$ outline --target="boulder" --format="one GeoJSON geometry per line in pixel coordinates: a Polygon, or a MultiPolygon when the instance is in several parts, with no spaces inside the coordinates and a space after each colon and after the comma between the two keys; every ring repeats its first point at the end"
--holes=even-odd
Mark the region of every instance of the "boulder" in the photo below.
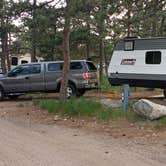
{"type": "Polygon", "coordinates": [[[139,100],[139,101],[135,103],[133,107],[135,112],[140,115],[145,117],[150,120],[155,120],[160,118],[166,116],[166,106],[161,105],[157,104],[145,99],[143,99],[139,100]]]}

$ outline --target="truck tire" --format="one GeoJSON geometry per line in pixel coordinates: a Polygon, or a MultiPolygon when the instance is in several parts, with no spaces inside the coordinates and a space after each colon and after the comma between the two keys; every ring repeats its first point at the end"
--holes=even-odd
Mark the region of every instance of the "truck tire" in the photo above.
{"type": "Polygon", "coordinates": [[[21,95],[12,95],[7,97],[10,98],[12,100],[16,99],[21,95]]]}
{"type": "Polygon", "coordinates": [[[76,91],[77,91],[74,85],[72,84],[68,84],[67,89],[67,98],[69,98],[73,96],[76,96],[76,91]]]}
{"type": "Polygon", "coordinates": [[[2,101],[4,97],[3,89],[4,88],[0,87],[0,101],[2,101]]]}
{"type": "Polygon", "coordinates": [[[166,98],[166,87],[163,91],[164,98],[166,98]]]}
{"type": "Polygon", "coordinates": [[[77,92],[77,96],[79,97],[84,95],[85,93],[85,89],[79,89],[77,92]]]}

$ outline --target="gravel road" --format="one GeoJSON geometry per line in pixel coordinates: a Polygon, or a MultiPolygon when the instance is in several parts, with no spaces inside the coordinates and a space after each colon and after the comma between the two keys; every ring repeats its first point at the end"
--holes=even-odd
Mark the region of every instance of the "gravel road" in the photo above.
{"type": "Polygon", "coordinates": [[[55,126],[35,125],[31,128],[27,126],[21,127],[16,123],[7,121],[3,119],[0,119],[0,166],[141,166],[162,166],[166,165],[166,161],[164,151],[166,152],[163,148],[163,153],[159,153],[159,150],[156,151],[157,147],[151,147],[151,149],[145,148],[140,145],[139,146],[132,143],[121,140],[115,140],[101,136],[91,135],[85,132],[72,129],[67,129],[64,127],[55,126]],[[150,153],[148,151],[149,149],[150,153]]]}
{"type": "MultiPolygon", "coordinates": [[[[133,140],[120,138],[114,139],[109,136],[94,133],[90,133],[90,131],[86,131],[78,129],[72,129],[64,126],[52,125],[46,125],[35,123],[29,126],[29,121],[23,116],[19,116],[14,118],[5,116],[6,114],[14,112],[14,109],[17,109],[21,111],[22,107],[19,103],[1,102],[0,105],[0,166],[166,166],[166,146],[165,142],[159,142],[154,144],[148,143],[144,143],[136,142],[133,140]]],[[[29,109],[27,105],[26,109],[29,109]]]]}

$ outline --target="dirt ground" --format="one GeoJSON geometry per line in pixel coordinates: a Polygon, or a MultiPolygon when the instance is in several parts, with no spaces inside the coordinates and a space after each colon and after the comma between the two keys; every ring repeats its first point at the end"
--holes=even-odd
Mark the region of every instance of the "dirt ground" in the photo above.
{"type": "MultiPolygon", "coordinates": [[[[58,98],[57,94],[50,94],[46,95],[40,94],[39,95],[25,96],[21,97],[20,99],[11,101],[7,100],[0,103],[0,118],[7,118],[19,120],[23,119],[23,122],[27,121],[30,125],[34,123],[49,125],[54,125],[54,124],[58,125],[65,126],[72,128],[80,128],[84,130],[87,130],[91,132],[100,133],[110,136],[114,138],[118,138],[123,137],[128,139],[132,139],[132,138],[140,140],[147,140],[150,142],[157,142],[158,140],[165,141],[166,139],[166,127],[159,127],[161,128],[156,127],[156,122],[146,122],[146,126],[143,122],[138,123],[134,123],[127,121],[123,119],[119,119],[117,123],[113,121],[110,124],[102,122],[98,123],[95,119],[89,119],[67,118],[61,118],[49,113],[48,112],[37,107],[32,104],[31,99],[34,98],[54,98],[52,97],[58,98]]],[[[145,91],[144,93],[140,92],[135,92],[131,94],[130,98],[136,100],[142,98],[150,99],[152,101],[157,102],[155,103],[166,105],[166,99],[163,98],[160,91],[145,91]]],[[[110,94],[94,93],[87,93],[85,97],[97,97],[98,99],[102,98],[110,98],[110,94]]],[[[116,96],[115,98],[120,100],[120,96],[116,96]]]]}
{"type": "MultiPolygon", "coordinates": [[[[136,166],[162,166],[166,165],[166,127],[160,128],[154,128],[150,121],[149,126],[142,124],[131,123],[121,119],[118,123],[113,122],[109,125],[105,123],[97,123],[95,119],[93,120],[84,119],[58,118],[44,110],[41,110],[32,104],[31,97],[24,97],[14,101],[7,101],[0,102],[0,126],[1,124],[0,133],[0,166],[28,166],[35,165],[48,166],[55,165],[62,166],[60,165],[84,166],[98,165],[106,166],[110,165],[127,166],[133,165],[136,166]]],[[[151,98],[152,92],[146,92],[146,98],[150,98],[154,101],[160,103],[165,103],[166,100],[162,98],[151,98]]],[[[93,97],[93,94],[87,94],[88,97],[93,97]]],[[[104,94],[99,94],[103,99],[104,94]]],[[[138,93],[133,95],[137,96],[140,97],[138,93]]],[[[40,95],[36,97],[43,98],[40,95]]],[[[159,95],[155,93],[154,95],[159,95]]]]}

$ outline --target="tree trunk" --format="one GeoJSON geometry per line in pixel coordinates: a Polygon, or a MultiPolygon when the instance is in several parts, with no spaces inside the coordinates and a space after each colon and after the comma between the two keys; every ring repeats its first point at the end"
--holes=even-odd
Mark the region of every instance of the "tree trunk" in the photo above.
{"type": "Polygon", "coordinates": [[[6,31],[2,31],[1,37],[2,49],[2,53],[1,62],[2,72],[5,73],[7,72],[6,64],[7,52],[7,38],[8,40],[7,32],[6,31]]]}
{"type": "Polygon", "coordinates": [[[8,71],[12,70],[11,69],[11,68],[10,55],[9,57],[10,53],[11,41],[11,36],[10,32],[8,36],[8,40],[7,53],[7,63],[8,71]]]}
{"type": "Polygon", "coordinates": [[[89,59],[90,57],[90,23],[88,21],[87,23],[88,37],[87,36],[86,45],[86,59],[89,59]]]}
{"type": "Polygon", "coordinates": [[[103,50],[104,54],[104,58],[105,70],[106,75],[108,72],[107,59],[106,50],[105,46],[105,42],[103,40],[103,45],[104,49],[103,47],[104,52],[103,50]]]}
{"type": "Polygon", "coordinates": [[[90,52],[89,41],[87,39],[86,46],[86,59],[88,60],[90,57],[90,52]]]}
{"type": "Polygon", "coordinates": [[[127,20],[128,18],[127,23],[127,37],[130,37],[132,32],[130,31],[132,31],[131,28],[131,19],[130,21],[131,17],[131,13],[130,9],[128,9],[127,16],[128,17],[127,20]]]}
{"type": "Polygon", "coordinates": [[[166,21],[166,17],[164,15],[161,20],[160,27],[159,28],[159,32],[160,36],[163,36],[163,31],[165,30],[163,30],[165,19],[166,21]]]}
{"type": "Polygon", "coordinates": [[[36,0],[33,0],[33,6],[32,17],[33,21],[32,19],[33,23],[32,34],[32,49],[31,60],[32,62],[36,62],[36,36],[37,36],[36,32],[37,34],[36,29],[36,0]]]}
{"type": "Polygon", "coordinates": [[[104,60],[104,45],[103,40],[104,39],[100,38],[100,47],[99,45],[100,51],[100,63],[99,74],[100,86],[103,82],[104,78],[103,68],[104,60]]]}
{"type": "Polygon", "coordinates": [[[69,4],[70,0],[66,0],[67,5],[65,11],[65,23],[63,33],[63,48],[64,62],[62,76],[60,92],[60,99],[63,103],[67,98],[67,90],[68,80],[70,65],[70,52],[69,45],[70,29],[70,21],[69,4]]]}

